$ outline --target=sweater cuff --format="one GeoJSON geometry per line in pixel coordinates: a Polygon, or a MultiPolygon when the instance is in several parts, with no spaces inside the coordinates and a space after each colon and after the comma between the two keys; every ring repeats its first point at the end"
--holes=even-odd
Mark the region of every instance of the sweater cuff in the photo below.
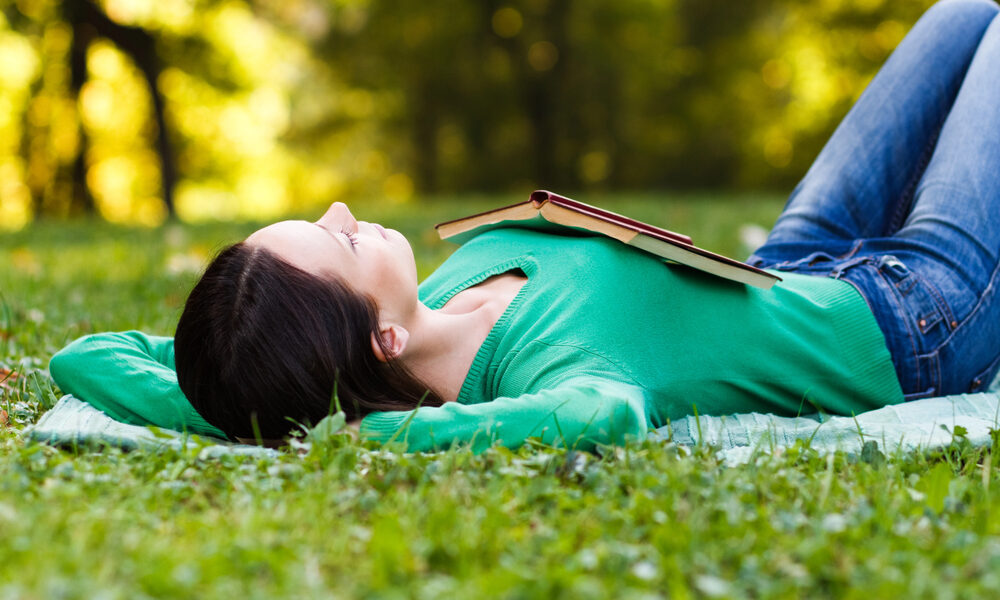
{"type": "Polygon", "coordinates": [[[189,432],[204,436],[208,436],[225,440],[229,440],[228,436],[222,431],[205,420],[197,411],[192,408],[184,417],[184,426],[189,432]]]}
{"type": "Polygon", "coordinates": [[[390,411],[370,413],[362,419],[360,427],[360,434],[363,438],[375,440],[383,443],[387,442],[399,431],[409,423],[415,415],[415,411],[390,411]]]}

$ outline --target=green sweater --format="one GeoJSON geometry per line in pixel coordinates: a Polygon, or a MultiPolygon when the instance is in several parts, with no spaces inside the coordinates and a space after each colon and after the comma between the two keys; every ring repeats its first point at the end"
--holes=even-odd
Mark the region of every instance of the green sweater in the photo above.
{"type": "MultiPolygon", "coordinates": [[[[466,243],[420,286],[420,300],[435,309],[459,292],[499,273],[520,269],[529,279],[479,349],[456,402],[404,412],[375,413],[362,420],[362,435],[384,441],[395,436],[414,451],[440,449],[459,441],[480,449],[495,443],[516,447],[532,436],[549,443],[585,448],[643,437],[648,429],[694,413],[719,415],[746,412],[769,412],[785,415],[822,411],[850,415],[903,400],[884,339],[863,297],[848,283],[827,278],[782,273],[783,280],[767,291],[722,280],[681,266],[667,265],[651,256],[608,239],[511,228],[484,233],[466,243]]],[[[78,340],[53,357],[50,369],[59,386],[121,420],[220,435],[193,411],[175,383],[172,340],[132,332],[91,336],[78,340]]]]}

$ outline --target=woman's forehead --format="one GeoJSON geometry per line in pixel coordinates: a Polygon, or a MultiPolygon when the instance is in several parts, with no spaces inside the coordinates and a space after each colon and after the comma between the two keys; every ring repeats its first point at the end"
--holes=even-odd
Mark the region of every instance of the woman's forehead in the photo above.
{"type": "MultiPolygon", "coordinates": [[[[328,233],[313,223],[305,221],[282,221],[263,228],[250,235],[245,242],[249,245],[264,248],[291,264],[308,272],[318,274],[327,272],[332,268],[331,257],[338,256],[335,249],[339,246],[328,233]]],[[[338,264],[342,261],[334,261],[338,264]]]]}
{"type": "Polygon", "coordinates": [[[310,222],[299,220],[288,220],[275,223],[262,228],[256,231],[246,238],[246,242],[252,245],[257,245],[263,241],[266,245],[267,240],[271,240],[281,238],[288,238],[300,236],[310,228],[310,222]]]}

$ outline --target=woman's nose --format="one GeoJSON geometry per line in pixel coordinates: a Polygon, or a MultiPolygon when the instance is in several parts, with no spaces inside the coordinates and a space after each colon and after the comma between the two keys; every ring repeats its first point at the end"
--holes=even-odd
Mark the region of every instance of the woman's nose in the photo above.
{"type": "Polygon", "coordinates": [[[346,230],[352,232],[357,232],[358,227],[358,223],[344,202],[334,202],[317,222],[329,228],[346,230]]]}

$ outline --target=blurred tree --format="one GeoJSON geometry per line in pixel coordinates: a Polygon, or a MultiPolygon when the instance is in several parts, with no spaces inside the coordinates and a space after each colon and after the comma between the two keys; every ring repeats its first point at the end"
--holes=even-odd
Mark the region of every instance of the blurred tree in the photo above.
{"type": "Polygon", "coordinates": [[[865,84],[931,1],[829,0],[808,3],[797,0],[485,0],[481,2],[365,0],[0,0],[0,224],[22,225],[33,214],[63,215],[95,208],[107,219],[157,224],[175,210],[184,219],[269,218],[341,197],[404,200],[416,193],[528,190],[537,185],[566,191],[650,188],[789,188],[801,175],[865,84]]]}
{"type": "MultiPolygon", "coordinates": [[[[140,69],[152,99],[153,118],[156,124],[156,147],[159,158],[162,199],[168,214],[174,216],[173,190],[176,183],[176,168],[166,121],[163,97],[156,84],[162,71],[161,62],[156,52],[156,40],[150,32],[140,27],[122,25],[112,20],[91,0],[64,0],[61,5],[63,17],[72,28],[72,47],[70,55],[72,95],[77,98],[88,78],[87,58],[90,45],[99,37],[106,38],[129,57],[140,69]]],[[[73,167],[73,193],[71,201],[71,213],[76,206],[88,212],[93,212],[94,203],[86,183],[86,156],[88,148],[88,136],[82,130],[80,143],[73,167]]]]}

